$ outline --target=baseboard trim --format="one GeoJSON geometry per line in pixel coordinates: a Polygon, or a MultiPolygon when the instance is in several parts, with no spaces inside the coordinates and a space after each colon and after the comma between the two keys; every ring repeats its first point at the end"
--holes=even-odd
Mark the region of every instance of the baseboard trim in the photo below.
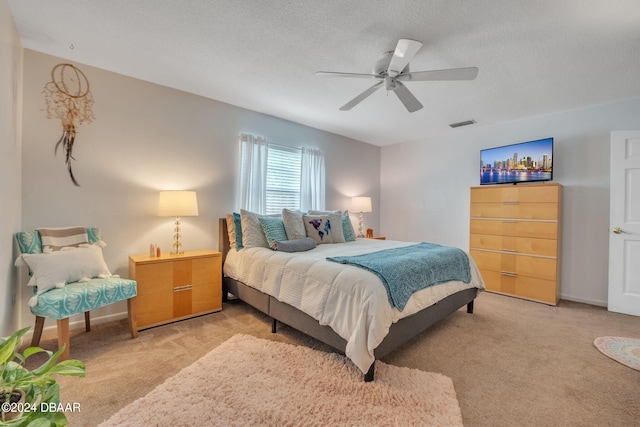
{"type": "MultiPolygon", "coordinates": [[[[104,315],[99,317],[91,317],[91,326],[104,323],[111,322],[128,318],[128,313],[126,312],[104,315]]],[[[44,326],[42,336],[45,337],[49,335],[57,336],[57,327],[55,320],[47,319],[44,326]],[[47,324],[50,322],[55,322],[51,324],[47,324]]],[[[70,331],[81,330],[85,330],[85,322],[83,316],[78,316],[77,320],[72,320],[69,325],[70,331]]],[[[33,336],[33,323],[30,330],[23,336],[23,342],[30,342],[33,336]]]]}
{"type": "Polygon", "coordinates": [[[561,295],[561,300],[565,300],[575,302],[587,304],[597,306],[604,307],[608,307],[608,305],[607,301],[594,300],[576,297],[565,295],[561,295]]]}

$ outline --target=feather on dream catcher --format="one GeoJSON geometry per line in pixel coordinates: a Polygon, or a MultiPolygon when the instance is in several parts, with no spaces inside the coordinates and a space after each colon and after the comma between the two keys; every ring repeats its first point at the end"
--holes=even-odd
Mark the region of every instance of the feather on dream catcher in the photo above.
{"type": "Polygon", "coordinates": [[[43,91],[45,95],[47,118],[60,118],[62,124],[63,132],[54,149],[54,155],[57,155],[58,148],[62,146],[65,156],[65,161],[71,179],[75,186],[80,186],[75,177],[72,170],[72,163],[75,159],[72,152],[76,137],[76,128],[83,123],[91,123],[94,118],[93,108],[94,100],[90,90],[89,83],[84,73],[72,64],[65,63],[56,65],[51,72],[51,81],[46,84],[43,91]]]}

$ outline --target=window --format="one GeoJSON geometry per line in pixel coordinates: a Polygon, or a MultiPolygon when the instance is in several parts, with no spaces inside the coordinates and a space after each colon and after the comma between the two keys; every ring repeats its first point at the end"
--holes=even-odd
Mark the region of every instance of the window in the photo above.
{"type": "Polygon", "coordinates": [[[240,207],[253,212],[265,214],[271,214],[280,213],[283,208],[307,210],[312,209],[324,210],[325,188],[324,153],[322,151],[310,148],[296,148],[278,145],[270,143],[264,138],[242,133],[240,138],[241,148],[240,207]]]}
{"type": "Polygon", "coordinates": [[[298,149],[278,146],[269,143],[267,154],[266,198],[266,214],[272,214],[281,213],[283,208],[296,209],[300,208],[301,198],[300,194],[301,190],[301,180],[302,150],[298,149]]]}

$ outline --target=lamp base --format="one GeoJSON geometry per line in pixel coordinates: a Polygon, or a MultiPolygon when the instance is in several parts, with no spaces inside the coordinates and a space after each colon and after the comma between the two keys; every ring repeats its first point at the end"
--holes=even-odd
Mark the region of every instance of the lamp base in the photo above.
{"type": "Polygon", "coordinates": [[[181,255],[185,253],[182,249],[182,245],[180,240],[181,238],[181,220],[179,216],[177,216],[175,221],[174,236],[173,251],[169,251],[171,255],[181,255]]]}
{"type": "Polygon", "coordinates": [[[363,212],[360,212],[359,215],[359,225],[357,238],[365,238],[364,229],[363,223],[364,224],[363,216],[363,212]]]}

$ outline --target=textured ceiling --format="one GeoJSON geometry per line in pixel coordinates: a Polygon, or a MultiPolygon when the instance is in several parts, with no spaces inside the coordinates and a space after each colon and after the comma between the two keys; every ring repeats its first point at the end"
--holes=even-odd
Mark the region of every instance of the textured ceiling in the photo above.
{"type": "Polygon", "coordinates": [[[24,47],[199,95],[382,146],[456,132],[447,125],[469,119],[475,119],[478,127],[640,96],[640,3],[636,0],[356,0],[352,1],[282,0],[181,0],[8,0],[24,47]],[[405,83],[425,108],[409,114],[394,94],[379,90],[349,112],[338,111],[339,107],[374,83],[365,79],[343,79],[314,76],[315,70],[367,73],[384,51],[393,50],[398,38],[412,38],[425,43],[410,65],[413,71],[476,66],[480,71],[476,80],[451,82],[411,82],[405,83]]]}

